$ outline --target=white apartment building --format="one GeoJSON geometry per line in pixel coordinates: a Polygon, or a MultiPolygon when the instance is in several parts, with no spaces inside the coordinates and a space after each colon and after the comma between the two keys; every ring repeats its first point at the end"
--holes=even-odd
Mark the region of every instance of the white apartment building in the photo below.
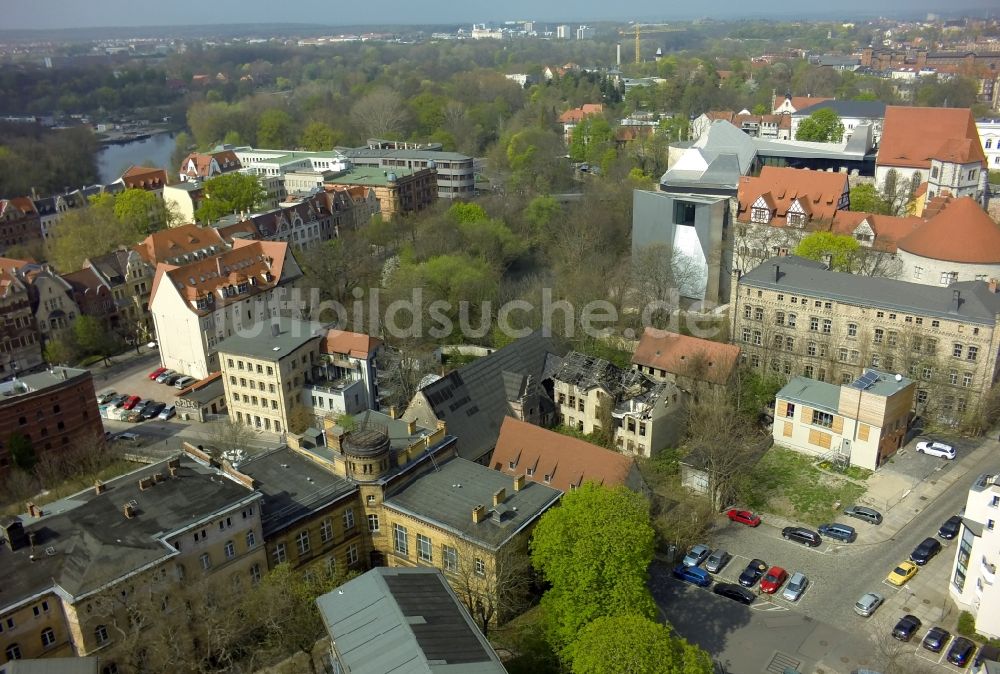
{"type": "Polygon", "coordinates": [[[294,310],[283,305],[284,295],[280,290],[303,275],[286,242],[234,239],[232,248],[182,266],[158,263],[152,287],[150,305],[163,366],[200,379],[220,370],[217,346],[219,342],[246,328],[275,317],[294,314],[294,310]]]}
{"type": "Polygon", "coordinates": [[[976,125],[980,139],[987,161],[987,168],[990,170],[1000,170],[1000,118],[978,119],[976,125]]]}
{"type": "Polygon", "coordinates": [[[976,617],[976,632],[991,638],[1000,638],[1000,586],[997,582],[997,566],[1000,561],[1000,473],[981,474],[970,488],[949,583],[949,591],[952,598],[961,609],[971,612],[976,617]]]}

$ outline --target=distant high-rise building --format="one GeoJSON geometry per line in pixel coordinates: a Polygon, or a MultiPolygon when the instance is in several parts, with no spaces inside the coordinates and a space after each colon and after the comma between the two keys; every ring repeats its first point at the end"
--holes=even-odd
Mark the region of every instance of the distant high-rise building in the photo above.
{"type": "Polygon", "coordinates": [[[576,33],[576,40],[591,39],[594,37],[595,32],[593,28],[585,25],[578,26],[576,33]]]}
{"type": "Polygon", "coordinates": [[[569,25],[558,25],[556,31],[556,35],[557,39],[570,39],[571,29],[569,25]]]}
{"type": "Polygon", "coordinates": [[[531,33],[535,31],[535,26],[533,21],[526,21],[523,25],[523,30],[527,33],[531,33]]]}

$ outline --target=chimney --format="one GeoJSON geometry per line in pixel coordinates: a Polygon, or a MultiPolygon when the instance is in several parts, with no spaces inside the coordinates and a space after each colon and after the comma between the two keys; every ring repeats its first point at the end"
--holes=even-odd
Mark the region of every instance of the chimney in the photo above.
{"type": "Polygon", "coordinates": [[[153,477],[146,477],[139,480],[139,487],[141,491],[151,488],[154,484],[153,477]]]}
{"type": "Polygon", "coordinates": [[[395,406],[390,406],[388,410],[388,416],[392,419],[396,419],[397,417],[397,411],[395,406]]]}
{"type": "Polygon", "coordinates": [[[526,480],[526,477],[524,473],[521,473],[514,478],[513,486],[514,492],[518,492],[524,488],[526,480]]]}
{"type": "Polygon", "coordinates": [[[271,325],[271,333],[272,337],[277,337],[281,333],[279,324],[276,322],[271,325]]]}
{"type": "Polygon", "coordinates": [[[443,432],[447,432],[447,426],[446,421],[442,420],[438,420],[436,424],[436,429],[441,431],[443,432]]]}
{"type": "Polygon", "coordinates": [[[130,519],[134,518],[136,514],[134,506],[130,503],[125,503],[123,506],[123,512],[126,518],[130,519]]]}
{"type": "Polygon", "coordinates": [[[158,483],[163,482],[164,478],[163,474],[158,472],[159,473],[155,473],[152,477],[154,483],[158,483]]]}
{"type": "Polygon", "coordinates": [[[329,445],[334,451],[341,452],[342,450],[342,443],[344,434],[343,429],[337,428],[327,435],[330,441],[329,445]]]}
{"type": "Polygon", "coordinates": [[[176,466],[168,465],[168,470],[169,474],[172,478],[176,478],[177,477],[178,469],[176,466]]]}
{"type": "Polygon", "coordinates": [[[483,521],[486,517],[486,507],[482,505],[478,505],[473,508],[472,514],[472,519],[473,523],[477,524],[483,521]]]}
{"type": "Polygon", "coordinates": [[[100,495],[104,493],[107,488],[105,483],[99,480],[94,483],[95,495],[100,495]]]}
{"type": "Polygon", "coordinates": [[[780,265],[776,264],[773,265],[774,269],[774,273],[775,275],[774,279],[775,283],[781,282],[780,281],[781,276],[780,265]]]}
{"type": "Polygon", "coordinates": [[[492,501],[493,507],[495,507],[503,503],[506,497],[506,493],[505,488],[502,488],[494,492],[492,501]]]}
{"type": "Polygon", "coordinates": [[[413,436],[416,432],[416,420],[411,420],[407,422],[407,434],[413,436]]]}
{"type": "Polygon", "coordinates": [[[953,293],[954,310],[959,312],[962,303],[961,296],[961,292],[958,290],[954,290],[953,293]]]}
{"type": "Polygon", "coordinates": [[[998,287],[1000,287],[1000,281],[996,278],[991,278],[988,282],[988,287],[990,292],[995,294],[998,293],[998,287]]]}
{"type": "Polygon", "coordinates": [[[167,464],[168,468],[173,469],[179,469],[180,465],[180,458],[174,458],[169,460],[167,464]]]}

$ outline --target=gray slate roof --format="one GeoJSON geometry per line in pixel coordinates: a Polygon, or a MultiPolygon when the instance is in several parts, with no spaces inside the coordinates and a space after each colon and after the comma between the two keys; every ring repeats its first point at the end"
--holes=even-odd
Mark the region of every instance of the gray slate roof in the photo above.
{"type": "Polygon", "coordinates": [[[317,464],[286,448],[281,448],[242,462],[237,469],[256,480],[255,486],[264,496],[261,508],[263,534],[265,539],[302,518],[307,517],[356,491],[357,487],[350,482],[322,468],[317,464]]]}
{"type": "MultiPolygon", "coordinates": [[[[562,491],[528,480],[520,491],[515,492],[510,477],[481,465],[461,458],[455,458],[439,466],[438,470],[425,474],[384,501],[385,507],[417,516],[487,548],[496,549],[525,526],[533,521],[561,497],[562,491]],[[506,489],[506,500],[500,505],[504,513],[499,524],[489,516],[477,524],[472,521],[472,510],[480,504],[491,510],[493,494],[501,489],[506,489]]],[[[411,548],[411,552],[415,557],[416,551],[411,548]]]]}
{"type": "Polygon", "coordinates": [[[107,490],[98,496],[92,488],[43,507],[45,514],[41,519],[25,520],[24,533],[35,532],[35,550],[25,547],[12,551],[8,545],[0,546],[0,563],[5,579],[0,605],[9,606],[58,585],[72,596],[84,595],[137,569],[176,554],[161,538],[172,532],[235,506],[243,500],[259,499],[259,495],[191,459],[183,457],[176,478],[170,478],[165,462],[154,464],[106,483],[107,490]],[[167,479],[145,490],[139,490],[138,481],[161,472],[167,479]],[[137,515],[130,519],[123,515],[123,504],[136,500],[137,515]],[[46,553],[51,546],[53,554],[46,553]]]}
{"type": "Polygon", "coordinates": [[[811,297],[923,316],[988,325],[993,325],[1000,310],[1000,294],[991,293],[985,281],[958,282],[946,287],[934,286],[878,277],[871,277],[827,270],[817,263],[792,256],[771,258],[743,276],[738,283],[744,286],[798,293],[811,297]],[[960,293],[960,302],[956,308],[954,292],[960,293]],[[780,268],[780,280],[775,280],[775,267],[780,268]]]}
{"type": "Polygon", "coordinates": [[[883,101],[875,101],[830,100],[809,106],[793,113],[793,117],[807,117],[817,111],[824,109],[832,109],[840,118],[869,118],[873,119],[884,118],[886,105],[883,101]]]}
{"type": "Polygon", "coordinates": [[[792,379],[777,393],[776,397],[782,399],[805,404],[834,413],[838,411],[841,386],[801,376],[797,376],[792,379]]]}
{"type": "Polygon", "coordinates": [[[433,410],[436,418],[447,423],[448,433],[459,438],[459,452],[463,457],[476,460],[495,446],[503,419],[510,411],[507,392],[513,378],[505,373],[531,377],[533,387],[539,388],[547,362],[547,355],[556,351],[551,340],[537,331],[484,357],[478,359],[425,386],[421,391],[433,410]]]}
{"type": "Polygon", "coordinates": [[[320,337],[325,331],[319,323],[281,317],[271,319],[267,322],[256,323],[246,328],[245,335],[238,332],[219,343],[215,349],[221,354],[229,354],[276,362],[312,340],[320,337]],[[278,325],[279,334],[274,335],[271,328],[278,325]]]}
{"type": "Polygon", "coordinates": [[[318,598],[317,604],[328,632],[343,663],[354,674],[430,674],[502,674],[506,672],[498,657],[449,586],[440,570],[432,568],[375,568],[344,584],[337,589],[318,598]]]}

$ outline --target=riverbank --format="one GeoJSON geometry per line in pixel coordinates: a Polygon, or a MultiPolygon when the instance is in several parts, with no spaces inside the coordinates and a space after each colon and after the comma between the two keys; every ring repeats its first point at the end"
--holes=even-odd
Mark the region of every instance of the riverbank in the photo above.
{"type": "Polygon", "coordinates": [[[102,132],[97,134],[99,142],[103,146],[116,145],[124,145],[129,143],[147,140],[158,134],[168,134],[172,133],[170,129],[157,127],[152,127],[139,130],[129,130],[102,132]]]}

